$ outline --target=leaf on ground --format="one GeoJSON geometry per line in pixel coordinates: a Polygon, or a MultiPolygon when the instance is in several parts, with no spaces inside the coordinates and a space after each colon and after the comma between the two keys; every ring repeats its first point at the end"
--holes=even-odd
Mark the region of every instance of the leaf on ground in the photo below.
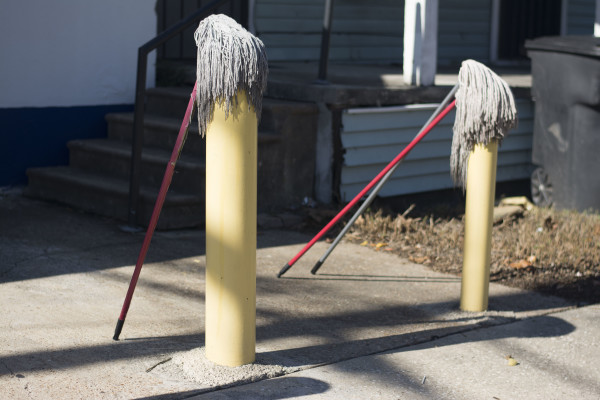
{"type": "Polygon", "coordinates": [[[523,269],[532,266],[532,263],[527,260],[523,259],[522,259],[515,262],[510,263],[509,266],[516,269],[523,269]]]}
{"type": "Polygon", "coordinates": [[[429,257],[427,256],[421,257],[417,257],[411,256],[410,255],[409,260],[416,263],[423,264],[427,263],[431,261],[429,257]]]}
{"type": "Polygon", "coordinates": [[[516,360],[510,355],[509,355],[505,357],[507,360],[507,365],[510,366],[515,366],[519,365],[519,362],[516,360]]]}

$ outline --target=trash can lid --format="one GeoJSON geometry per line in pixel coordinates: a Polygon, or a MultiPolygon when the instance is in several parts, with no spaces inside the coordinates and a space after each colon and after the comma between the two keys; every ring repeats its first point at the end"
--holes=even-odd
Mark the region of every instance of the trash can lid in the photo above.
{"type": "Polygon", "coordinates": [[[531,50],[559,52],[594,57],[600,57],[600,37],[588,36],[549,36],[526,41],[525,46],[527,50],[531,50]]]}

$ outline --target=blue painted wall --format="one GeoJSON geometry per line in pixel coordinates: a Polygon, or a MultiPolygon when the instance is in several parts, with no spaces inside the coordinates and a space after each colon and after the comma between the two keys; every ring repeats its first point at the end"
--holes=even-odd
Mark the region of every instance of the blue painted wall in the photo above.
{"type": "Polygon", "coordinates": [[[104,117],[108,112],[124,112],[133,110],[133,105],[107,105],[99,106],[55,107],[33,108],[8,108],[0,109],[0,157],[2,166],[0,170],[0,186],[22,185],[26,183],[26,169],[33,167],[64,165],[68,164],[68,151],[66,143],[74,139],[99,138],[107,136],[107,127],[104,117]]]}

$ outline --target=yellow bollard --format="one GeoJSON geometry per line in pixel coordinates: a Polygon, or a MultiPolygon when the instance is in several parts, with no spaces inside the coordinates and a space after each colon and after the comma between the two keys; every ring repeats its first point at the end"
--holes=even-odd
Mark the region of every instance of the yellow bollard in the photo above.
{"type": "Polygon", "coordinates": [[[467,172],[464,249],[460,307],[463,311],[483,311],[487,309],[488,305],[490,262],[491,256],[491,237],[495,191],[497,155],[498,142],[492,139],[487,146],[476,143],[469,157],[467,172]]]}
{"type": "Polygon", "coordinates": [[[208,124],[206,134],[206,327],[206,358],[218,364],[228,366],[237,366],[253,362],[255,358],[256,273],[256,220],[257,198],[257,117],[253,108],[248,109],[248,97],[244,91],[237,91],[237,103],[233,102],[227,118],[223,102],[214,106],[213,120],[208,124]]]}

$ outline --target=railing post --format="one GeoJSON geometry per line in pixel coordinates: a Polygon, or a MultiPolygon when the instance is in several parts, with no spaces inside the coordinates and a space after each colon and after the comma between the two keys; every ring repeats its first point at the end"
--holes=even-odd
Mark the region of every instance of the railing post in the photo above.
{"type": "Polygon", "coordinates": [[[135,104],[133,126],[132,149],[131,158],[128,215],[128,224],[133,227],[139,223],[138,218],[138,210],[140,187],[141,161],[141,156],[143,144],[143,118],[145,110],[145,100],[148,52],[144,45],[138,49],[138,58],[136,86],[135,104]]]}
{"type": "Polygon", "coordinates": [[[325,3],[322,34],[320,53],[319,69],[318,76],[318,82],[323,83],[327,83],[327,73],[330,44],[331,28],[332,18],[333,0],[326,0],[325,3]]]}

